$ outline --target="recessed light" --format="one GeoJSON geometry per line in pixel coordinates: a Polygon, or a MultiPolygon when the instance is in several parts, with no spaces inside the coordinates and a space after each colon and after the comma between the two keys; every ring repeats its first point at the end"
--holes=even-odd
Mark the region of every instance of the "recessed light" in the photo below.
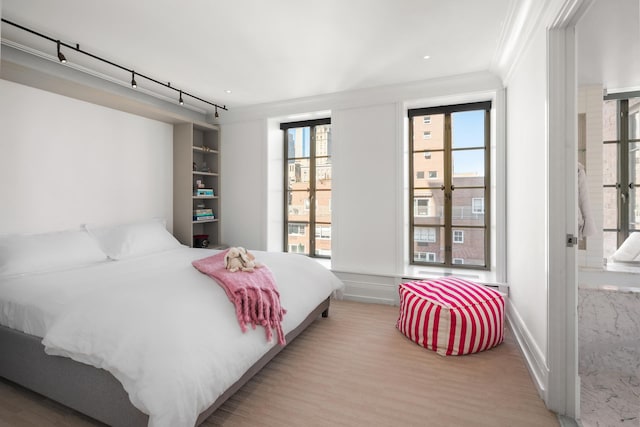
{"type": "Polygon", "coordinates": [[[427,55],[423,56],[423,59],[426,60],[430,59],[430,55],[427,55]]]}
{"type": "Polygon", "coordinates": [[[225,89],[225,93],[230,94],[232,93],[232,90],[227,89],[226,91],[225,89]]]}

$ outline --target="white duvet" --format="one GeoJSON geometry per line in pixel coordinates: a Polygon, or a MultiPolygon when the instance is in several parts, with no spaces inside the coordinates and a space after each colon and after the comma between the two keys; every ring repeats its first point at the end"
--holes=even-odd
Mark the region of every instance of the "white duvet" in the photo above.
{"type": "MultiPolygon", "coordinates": [[[[266,342],[264,329],[260,328],[242,333],[237,321],[234,308],[221,287],[191,266],[191,261],[215,254],[210,250],[182,248],[130,260],[110,261],[79,269],[20,277],[0,282],[0,324],[42,337],[47,354],[64,356],[108,370],[122,383],[133,404],[150,417],[149,426],[193,426],[200,412],[208,407],[278,340],[266,342]]],[[[255,252],[257,259],[271,269],[276,280],[283,306],[287,311],[283,324],[284,333],[291,331],[322,301],[342,287],[341,282],[328,270],[309,258],[291,254],[255,252]]]]}

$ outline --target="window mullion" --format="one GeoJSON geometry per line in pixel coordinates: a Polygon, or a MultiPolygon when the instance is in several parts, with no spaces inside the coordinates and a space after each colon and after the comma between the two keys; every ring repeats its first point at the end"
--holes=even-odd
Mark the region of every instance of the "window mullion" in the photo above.
{"type": "Polygon", "coordinates": [[[629,180],[629,151],[628,112],[628,100],[620,100],[620,140],[618,158],[619,189],[618,190],[618,218],[619,230],[617,238],[617,245],[618,247],[627,239],[629,232],[629,206],[628,202],[629,194],[628,190],[629,180]]]}
{"type": "Polygon", "coordinates": [[[444,175],[445,197],[445,206],[444,213],[445,217],[444,224],[445,231],[444,236],[445,256],[444,265],[452,265],[452,210],[453,199],[452,180],[452,172],[453,168],[452,161],[452,140],[451,117],[451,113],[446,113],[445,116],[444,154],[444,175]]]}
{"type": "MultiPolygon", "coordinates": [[[[409,152],[409,203],[409,245],[410,243],[409,251],[410,263],[413,263],[415,259],[415,211],[414,206],[415,200],[414,173],[414,160],[413,156],[414,150],[414,125],[409,125],[409,139],[410,143],[409,152]]],[[[409,118],[410,122],[413,123],[413,119],[409,118]]]]}
{"type": "Polygon", "coordinates": [[[315,225],[316,217],[316,190],[315,186],[316,178],[316,137],[317,127],[312,125],[310,135],[310,160],[309,165],[310,169],[309,174],[310,213],[309,222],[310,220],[309,229],[309,238],[310,246],[308,255],[314,257],[316,253],[315,247],[316,241],[316,236],[315,232],[316,224],[315,225]]]}

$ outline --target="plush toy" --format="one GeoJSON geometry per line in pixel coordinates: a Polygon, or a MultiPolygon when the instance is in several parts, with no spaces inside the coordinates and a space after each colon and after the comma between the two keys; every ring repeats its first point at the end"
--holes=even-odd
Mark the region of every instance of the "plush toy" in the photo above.
{"type": "Polygon", "coordinates": [[[261,267],[261,264],[255,262],[255,257],[243,247],[231,247],[224,256],[224,261],[226,269],[231,272],[243,271],[248,272],[253,272],[255,268],[261,267]]]}
{"type": "Polygon", "coordinates": [[[244,248],[242,247],[238,247],[243,264],[242,271],[246,271],[253,272],[255,268],[260,268],[262,265],[258,262],[255,261],[255,256],[244,248]]]}

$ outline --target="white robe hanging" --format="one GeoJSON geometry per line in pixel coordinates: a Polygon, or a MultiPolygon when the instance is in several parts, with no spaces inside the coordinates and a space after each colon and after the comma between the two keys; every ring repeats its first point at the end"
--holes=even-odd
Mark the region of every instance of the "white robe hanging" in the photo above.
{"type": "Polygon", "coordinates": [[[596,230],[595,224],[591,213],[586,176],[586,172],[584,166],[580,163],[578,163],[578,226],[579,238],[582,239],[588,236],[595,234],[596,230]]]}

